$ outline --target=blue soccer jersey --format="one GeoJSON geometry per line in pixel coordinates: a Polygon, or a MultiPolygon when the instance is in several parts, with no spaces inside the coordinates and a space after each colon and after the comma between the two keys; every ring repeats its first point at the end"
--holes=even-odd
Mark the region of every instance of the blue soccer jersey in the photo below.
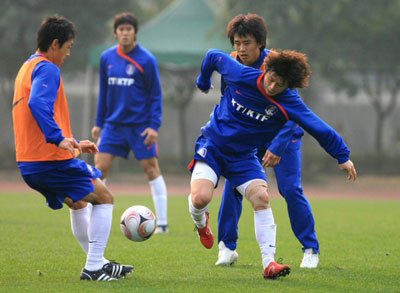
{"type": "MultiPolygon", "coordinates": [[[[287,121],[278,134],[274,138],[272,142],[268,142],[268,144],[261,149],[259,149],[265,151],[266,148],[276,155],[281,156],[290,142],[294,139],[299,139],[304,135],[304,131],[295,122],[291,121],[287,121]]],[[[260,55],[258,59],[252,64],[249,66],[264,71],[264,60],[267,55],[270,51],[269,49],[265,49],[260,51],[260,55]]],[[[235,51],[231,53],[231,56],[235,58],[238,62],[242,63],[239,54],[235,51]]],[[[224,95],[226,84],[222,76],[221,81],[221,91],[222,95],[224,95]]]]}
{"type": "Polygon", "coordinates": [[[100,86],[96,122],[96,126],[103,127],[104,123],[109,123],[127,126],[133,126],[139,124],[148,124],[148,126],[158,131],[161,124],[162,114],[162,96],[160,78],[157,63],[155,58],[148,50],[137,44],[135,48],[127,54],[121,52],[118,45],[110,48],[102,54],[100,65],[100,86]]]}
{"type": "Polygon", "coordinates": [[[197,86],[203,90],[208,90],[211,85],[211,78],[213,71],[218,71],[224,79],[227,85],[224,95],[221,99],[220,104],[216,105],[208,123],[202,129],[202,133],[205,138],[212,140],[214,144],[218,145],[223,152],[229,154],[238,154],[252,152],[257,148],[261,148],[271,142],[285,123],[289,120],[296,122],[314,137],[329,154],[338,160],[339,164],[346,162],[349,158],[349,149],[338,133],[311,111],[304,103],[296,90],[287,89],[280,94],[273,97],[267,96],[262,84],[264,75],[262,71],[242,65],[227,54],[219,50],[211,49],[206,55],[203,61],[200,75],[197,80],[197,86]]]}

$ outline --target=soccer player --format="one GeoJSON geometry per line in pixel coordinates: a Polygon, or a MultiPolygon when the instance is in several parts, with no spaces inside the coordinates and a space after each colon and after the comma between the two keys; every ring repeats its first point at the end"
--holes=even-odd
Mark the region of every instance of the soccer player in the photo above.
{"type": "MultiPolygon", "coordinates": [[[[303,247],[304,254],[300,268],[317,268],[319,260],[319,245],[315,230],[315,223],[310,204],[303,192],[301,181],[301,147],[304,131],[294,121],[288,121],[272,141],[258,149],[257,156],[261,162],[265,154],[266,167],[274,167],[279,192],[286,200],[292,230],[303,247]]],[[[230,54],[238,61],[243,64],[263,71],[263,60],[270,51],[265,48],[267,36],[267,27],[263,18],[256,14],[239,14],[230,21],[227,27],[227,34],[235,51],[230,54]]],[[[239,259],[236,250],[238,235],[238,223],[242,210],[242,196],[232,185],[229,180],[225,180],[225,187],[219,212],[218,223],[218,241],[219,253],[216,265],[228,266],[234,263],[239,259]]],[[[222,78],[221,85],[222,94],[224,94],[225,84],[222,78]]]]}
{"type": "Polygon", "coordinates": [[[76,158],[79,152],[93,154],[98,151],[97,146],[88,140],[78,141],[72,136],[67,101],[59,68],[70,54],[75,34],[75,25],[64,17],[50,16],[44,19],[37,32],[37,50],[21,67],[16,78],[12,113],[13,117],[16,152],[16,159],[24,181],[33,189],[38,191],[46,198],[48,206],[53,209],[61,209],[64,202],[71,208],[71,223],[73,233],[87,254],[86,263],[81,273],[80,279],[85,280],[112,281],[125,276],[132,272],[133,266],[122,265],[104,259],[104,253],[111,229],[113,205],[113,195],[100,180],[101,172],[97,169],[76,158]],[[93,205],[91,215],[87,206],[87,201],[93,205]]]}
{"type": "Polygon", "coordinates": [[[118,45],[111,47],[102,54],[100,65],[100,84],[96,124],[92,131],[92,138],[98,140],[99,153],[95,155],[95,166],[103,172],[104,182],[111,167],[114,157],[118,156],[128,159],[130,150],[132,150],[135,156],[140,162],[149,182],[158,220],[155,233],[169,233],[167,217],[167,188],[159,167],[157,142],[158,138],[158,130],[161,124],[162,114],[162,97],[159,73],[155,57],[145,48],[136,43],[136,39],[138,31],[138,21],[132,13],[122,13],[115,16],[113,26],[118,45]]]}
{"type": "MultiPolygon", "coordinates": [[[[348,179],[356,180],[356,170],[349,156],[349,149],[339,134],[311,111],[303,102],[295,88],[306,88],[311,72],[306,55],[293,51],[270,51],[264,62],[264,71],[242,65],[227,54],[211,48],[205,56],[197,82],[197,87],[206,93],[212,88],[211,79],[213,71],[218,71],[222,76],[227,86],[219,104],[215,108],[196,143],[194,159],[189,167],[192,171],[191,190],[189,197],[189,210],[196,227],[202,244],[208,249],[213,246],[214,238],[209,223],[208,206],[212,198],[214,189],[221,175],[227,178],[234,188],[249,200],[254,210],[255,233],[261,252],[264,278],[276,278],[290,273],[290,266],[277,264],[274,259],[276,248],[276,227],[267,190],[267,179],[264,169],[256,155],[257,149],[262,148],[276,136],[284,124],[289,120],[293,121],[310,133],[331,156],[337,159],[340,168],[348,172],[348,179]]],[[[262,165],[269,164],[266,159],[262,165]]]]}

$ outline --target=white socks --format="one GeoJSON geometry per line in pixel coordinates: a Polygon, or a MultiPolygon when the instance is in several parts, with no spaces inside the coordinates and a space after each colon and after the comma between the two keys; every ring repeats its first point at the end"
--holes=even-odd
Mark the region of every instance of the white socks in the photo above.
{"type": "Polygon", "coordinates": [[[88,236],[88,230],[92,206],[89,202],[87,206],[88,207],[82,208],[84,209],[74,210],[70,209],[71,228],[73,234],[80,244],[86,255],[88,252],[89,239],[88,236]]]}
{"type": "Polygon", "coordinates": [[[112,222],[112,218],[113,204],[102,204],[100,205],[94,205],[93,208],[88,231],[89,241],[87,259],[86,264],[84,268],[90,271],[96,271],[102,268],[107,262],[104,258],[104,252],[107,244],[111,229],[112,222]]]}
{"type": "Polygon", "coordinates": [[[264,269],[268,266],[270,262],[274,261],[274,258],[276,250],[276,227],[273,216],[271,207],[264,210],[254,211],[254,216],[255,230],[256,238],[260,248],[261,252],[263,265],[264,269]]]}
{"type": "Polygon", "coordinates": [[[163,176],[160,176],[155,179],[149,182],[154,203],[156,211],[157,219],[157,224],[160,225],[168,225],[167,214],[167,190],[165,182],[163,176]]]}
{"type": "Polygon", "coordinates": [[[198,228],[204,228],[206,225],[206,217],[205,213],[208,209],[208,205],[202,209],[198,209],[193,206],[191,196],[193,195],[189,194],[188,198],[189,206],[189,211],[195,224],[198,228]]]}

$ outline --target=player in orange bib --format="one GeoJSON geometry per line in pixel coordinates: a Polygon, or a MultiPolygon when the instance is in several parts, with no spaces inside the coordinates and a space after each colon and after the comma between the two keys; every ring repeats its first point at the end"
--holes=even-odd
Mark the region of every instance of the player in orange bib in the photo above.
{"type": "Polygon", "coordinates": [[[32,188],[38,191],[46,198],[48,206],[53,209],[61,209],[65,202],[70,208],[72,232],[81,245],[87,256],[85,266],[82,271],[80,278],[86,280],[110,281],[119,279],[132,272],[133,266],[122,265],[108,260],[103,257],[111,229],[113,205],[113,195],[99,178],[103,175],[99,170],[76,158],[80,152],[94,154],[98,152],[97,146],[88,140],[79,141],[72,137],[67,101],[59,68],[66,58],[69,57],[75,34],[75,27],[73,23],[63,17],[51,16],[44,19],[38,30],[37,37],[37,50],[21,67],[16,78],[12,112],[13,117],[17,163],[24,181],[32,188]],[[87,205],[88,201],[93,205],[92,209],[87,205]]]}

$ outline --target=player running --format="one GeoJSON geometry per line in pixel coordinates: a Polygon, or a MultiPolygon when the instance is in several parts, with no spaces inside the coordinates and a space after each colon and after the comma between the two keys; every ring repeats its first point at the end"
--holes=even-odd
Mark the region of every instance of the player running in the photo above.
{"type": "Polygon", "coordinates": [[[194,160],[189,167],[192,171],[191,190],[189,197],[189,210],[197,228],[201,243],[207,248],[213,247],[214,238],[209,225],[208,205],[212,199],[214,189],[221,175],[227,178],[238,191],[249,200],[254,210],[255,234],[261,251],[264,277],[273,279],[290,274],[290,266],[275,263],[276,241],[276,227],[267,190],[267,179],[263,167],[256,157],[257,149],[262,148],[276,136],[284,124],[289,120],[296,122],[314,137],[327,152],[338,161],[340,168],[348,172],[348,179],[356,180],[356,169],[349,157],[350,151],[339,134],[316,115],[304,104],[296,89],[307,87],[311,72],[305,55],[294,51],[270,51],[265,60],[265,72],[241,64],[225,53],[211,48],[205,56],[197,82],[198,88],[206,93],[212,88],[211,79],[213,71],[219,71],[227,85],[225,93],[211,115],[210,120],[202,129],[202,134],[196,142],[194,160]]]}

